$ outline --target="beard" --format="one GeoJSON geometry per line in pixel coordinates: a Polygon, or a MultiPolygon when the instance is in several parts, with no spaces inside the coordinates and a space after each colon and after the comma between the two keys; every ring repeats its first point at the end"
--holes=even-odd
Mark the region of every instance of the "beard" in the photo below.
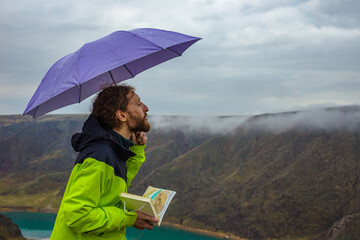
{"type": "Polygon", "coordinates": [[[130,125],[129,126],[130,131],[134,132],[134,133],[142,131],[143,132],[149,132],[151,127],[150,123],[148,122],[146,118],[147,118],[147,114],[145,114],[144,118],[137,117],[132,115],[129,116],[132,121],[132,124],[130,125]]]}

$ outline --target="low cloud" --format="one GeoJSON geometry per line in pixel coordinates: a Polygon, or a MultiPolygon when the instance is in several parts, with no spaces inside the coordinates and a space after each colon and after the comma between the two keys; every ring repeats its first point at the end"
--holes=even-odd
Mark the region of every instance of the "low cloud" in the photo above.
{"type": "Polygon", "coordinates": [[[337,130],[360,131],[360,106],[354,106],[352,107],[345,107],[321,109],[316,109],[304,111],[275,114],[271,114],[259,115],[252,118],[245,122],[242,126],[244,129],[253,130],[264,130],[276,133],[280,133],[291,130],[299,131],[308,130],[319,130],[332,131],[337,130]]]}
{"type": "Polygon", "coordinates": [[[182,131],[186,133],[195,132],[206,132],[212,134],[225,134],[230,133],[242,124],[249,116],[185,116],[175,116],[157,115],[155,116],[149,116],[149,121],[151,124],[153,129],[172,130],[178,130],[182,131]]]}
{"type": "Polygon", "coordinates": [[[346,107],[338,107],[289,112],[270,114],[264,114],[253,116],[182,116],[160,115],[153,115],[148,117],[153,129],[170,130],[175,130],[182,131],[186,133],[196,133],[223,134],[229,134],[236,132],[240,129],[248,131],[259,130],[278,134],[288,131],[336,131],[340,130],[351,131],[360,131],[360,106],[350,106],[346,107]]]}

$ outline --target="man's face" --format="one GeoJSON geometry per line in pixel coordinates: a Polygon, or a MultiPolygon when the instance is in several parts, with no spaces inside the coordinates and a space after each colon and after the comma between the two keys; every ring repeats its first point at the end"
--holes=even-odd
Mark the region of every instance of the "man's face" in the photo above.
{"type": "Polygon", "coordinates": [[[143,103],[141,102],[140,98],[135,92],[131,91],[130,92],[127,96],[128,100],[127,112],[129,116],[128,122],[129,130],[135,133],[139,131],[148,132],[150,129],[150,125],[147,120],[147,113],[149,110],[147,106],[143,103]]]}

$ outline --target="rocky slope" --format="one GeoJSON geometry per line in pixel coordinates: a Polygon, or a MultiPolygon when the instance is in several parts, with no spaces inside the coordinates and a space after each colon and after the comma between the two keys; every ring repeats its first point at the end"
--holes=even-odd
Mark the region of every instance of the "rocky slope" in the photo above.
{"type": "Polygon", "coordinates": [[[12,220],[8,217],[2,214],[0,214],[0,240],[25,240],[27,239],[23,237],[19,228],[16,224],[12,222],[12,220]]]}

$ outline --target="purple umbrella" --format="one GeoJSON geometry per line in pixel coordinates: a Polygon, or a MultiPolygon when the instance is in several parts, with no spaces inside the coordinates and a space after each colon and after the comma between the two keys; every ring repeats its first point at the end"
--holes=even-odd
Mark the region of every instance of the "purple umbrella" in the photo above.
{"type": "Polygon", "coordinates": [[[49,112],[71,104],[78,103],[97,92],[106,84],[115,84],[135,76],[145,70],[180,55],[200,38],[164,30],[144,28],[127,31],[117,31],[95,41],[87,43],[77,51],[62,58],[54,64],[46,74],[26,108],[23,114],[29,114],[35,118],[49,112]]]}

